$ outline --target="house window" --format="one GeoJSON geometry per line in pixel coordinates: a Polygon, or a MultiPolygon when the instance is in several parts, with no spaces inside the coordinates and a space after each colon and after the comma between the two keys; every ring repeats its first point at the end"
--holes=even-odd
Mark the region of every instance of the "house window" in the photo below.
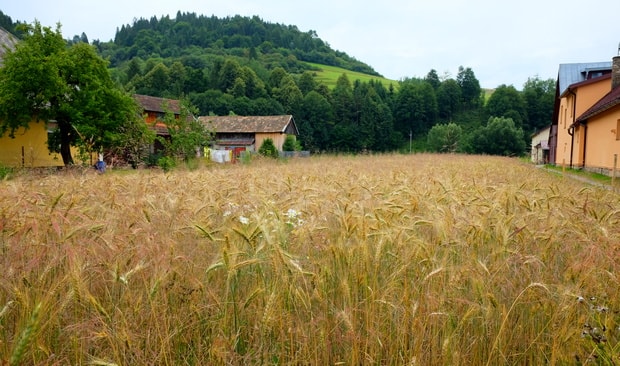
{"type": "Polygon", "coordinates": [[[56,121],[52,120],[51,120],[47,122],[47,139],[48,147],[53,148],[54,148],[53,144],[58,143],[56,147],[57,151],[60,151],[60,145],[59,141],[55,138],[55,133],[58,128],[58,125],[56,121]]]}
{"type": "Polygon", "coordinates": [[[566,129],[566,110],[565,108],[561,110],[561,117],[560,117],[562,121],[563,125],[563,129],[566,129]]]}
{"type": "Polygon", "coordinates": [[[617,122],[617,124],[615,132],[616,136],[616,140],[620,140],[620,119],[618,119],[617,122]]]}

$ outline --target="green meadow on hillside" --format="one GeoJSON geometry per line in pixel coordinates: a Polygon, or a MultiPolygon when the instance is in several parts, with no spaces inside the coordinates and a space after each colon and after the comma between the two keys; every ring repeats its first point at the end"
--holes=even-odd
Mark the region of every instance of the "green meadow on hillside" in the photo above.
{"type": "Polygon", "coordinates": [[[368,82],[372,80],[380,81],[387,89],[391,83],[396,90],[398,87],[398,81],[388,79],[353,71],[348,70],[333,66],[319,64],[306,62],[306,63],[320,70],[314,71],[316,74],[316,79],[319,83],[323,83],[332,89],[336,84],[337,79],[343,74],[346,74],[352,84],[355,80],[359,80],[363,82],[368,82]]]}
{"type": "Polygon", "coordinates": [[[284,161],[256,160],[247,165],[208,165],[189,171],[139,170],[96,174],[93,170],[23,174],[0,183],[0,365],[526,365],[619,364],[620,334],[620,198],[615,192],[555,174],[514,158],[419,154],[368,156],[322,156],[284,161]]]}

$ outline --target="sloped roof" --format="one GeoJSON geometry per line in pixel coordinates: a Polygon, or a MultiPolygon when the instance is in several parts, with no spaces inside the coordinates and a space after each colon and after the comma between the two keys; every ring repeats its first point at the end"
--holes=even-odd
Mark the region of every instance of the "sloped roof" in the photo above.
{"type": "Polygon", "coordinates": [[[17,38],[7,31],[4,28],[0,27],[0,65],[2,65],[3,59],[7,49],[14,50],[18,40],[17,38]]]}
{"type": "Polygon", "coordinates": [[[583,122],[590,118],[602,113],[616,106],[620,105],[620,87],[616,87],[616,88],[612,90],[590,108],[583,113],[583,114],[576,119],[576,123],[583,122]]]}
{"type": "Polygon", "coordinates": [[[558,78],[559,88],[558,95],[561,95],[565,93],[569,86],[583,81],[589,79],[589,75],[596,72],[611,72],[611,68],[612,64],[610,60],[605,62],[575,63],[559,64],[558,78]]]}
{"type": "Polygon", "coordinates": [[[222,133],[284,133],[290,130],[292,134],[298,135],[298,131],[292,115],[278,115],[274,116],[205,116],[199,117],[200,121],[217,132],[222,133]]]}
{"type": "Polygon", "coordinates": [[[176,100],[163,98],[144,95],[134,94],[133,97],[146,112],[153,112],[164,113],[167,111],[173,112],[175,114],[180,114],[181,107],[180,106],[180,101],[176,100]]]}
{"type": "Polygon", "coordinates": [[[562,95],[560,95],[560,97],[564,97],[569,91],[573,91],[581,87],[600,82],[600,81],[609,80],[611,79],[611,74],[606,74],[601,76],[589,79],[569,85],[562,95]]]}

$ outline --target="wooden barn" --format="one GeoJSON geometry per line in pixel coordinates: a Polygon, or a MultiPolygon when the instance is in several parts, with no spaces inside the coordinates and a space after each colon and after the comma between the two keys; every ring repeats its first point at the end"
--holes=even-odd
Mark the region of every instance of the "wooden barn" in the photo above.
{"type": "MultiPolygon", "coordinates": [[[[145,122],[157,135],[168,139],[170,135],[167,126],[163,123],[166,112],[173,113],[176,119],[180,117],[181,105],[179,100],[170,99],[150,96],[137,94],[133,94],[134,99],[142,109],[145,122]]],[[[163,149],[163,147],[159,141],[155,141],[155,142],[151,149],[151,153],[154,153],[163,149]]]]}
{"type": "Polygon", "coordinates": [[[253,152],[258,150],[265,139],[271,138],[279,151],[282,151],[282,147],[287,135],[298,136],[298,130],[292,115],[277,115],[275,116],[207,116],[199,117],[199,120],[210,130],[215,132],[215,140],[212,148],[219,150],[233,150],[233,154],[237,157],[243,151],[249,151],[253,152]]]}

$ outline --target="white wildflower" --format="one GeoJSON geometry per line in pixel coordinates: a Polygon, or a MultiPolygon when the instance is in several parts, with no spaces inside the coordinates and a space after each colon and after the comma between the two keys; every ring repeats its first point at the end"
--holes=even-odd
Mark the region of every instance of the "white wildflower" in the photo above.
{"type": "Polygon", "coordinates": [[[287,219],[286,223],[292,226],[292,227],[296,227],[303,224],[303,220],[301,218],[301,212],[298,211],[294,209],[290,208],[284,215],[288,218],[287,219]]]}
{"type": "Polygon", "coordinates": [[[249,224],[249,220],[248,218],[243,216],[239,216],[239,220],[242,224],[247,225],[249,224]]]}

